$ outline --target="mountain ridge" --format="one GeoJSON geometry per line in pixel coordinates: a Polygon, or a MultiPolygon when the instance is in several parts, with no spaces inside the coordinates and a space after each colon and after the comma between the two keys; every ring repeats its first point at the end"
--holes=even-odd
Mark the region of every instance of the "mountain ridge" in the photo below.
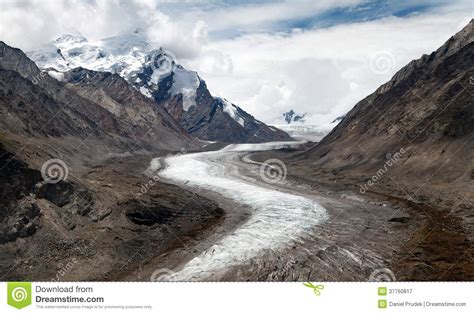
{"type": "MultiPolygon", "coordinates": [[[[81,90],[74,90],[41,70],[20,50],[9,46],[2,42],[0,46],[0,68],[2,87],[2,93],[1,97],[3,105],[0,113],[4,122],[1,129],[12,136],[17,136],[21,134],[25,137],[43,136],[46,142],[50,136],[57,138],[71,137],[81,141],[88,140],[103,141],[104,146],[111,148],[117,152],[140,149],[135,138],[145,135],[143,141],[150,150],[159,149],[179,150],[184,147],[188,147],[192,140],[169,116],[166,111],[158,109],[151,100],[147,101],[136,94],[132,97],[131,101],[141,104],[133,115],[119,117],[105,107],[105,103],[88,99],[86,94],[79,95],[81,90]],[[146,108],[156,123],[143,124],[139,122],[144,117],[137,112],[146,108]],[[146,135],[154,127],[163,134],[161,139],[152,138],[146,135]]],[[[125,90],[127,84],[122,80],[121,88],[125,90]]],[[[133,91],[128,89],[128,93],[133,95],[133,91]]],[[[63,141],[65,146],[69,145],[67,141],[63,141]]],[[[126,108],[123,102],[120,107],[126,108]]],[[[115,94],[119,95],[116,89],[115,94]]]]}
{"type": "Polygon", "coordinates": [[[399,190],[410,193],[410,200],[422,194],[435,198],[441,195],[451,194],[457,196],[456,202],[468,208],[465,203],[472,191],[472,181],[474,177],[474,106],[473,102],[474,86],[472,79],[474,75],[474,19],[469,24],[435,51],[409,63],[395,74],[391,80],[381,86],[373,93],[357,103],[339,124],[315,146],[294,156],[291,163],[301,175],[311,173],[313,177],[332,181],[358,183],[362,192],[384,188],[393,192],[399,190]],[[394,163],[392,159],[396,154],[399,158],[394,163]],[[376,173],[388,173],[379,177],[376,173]]]}
{"type": "Polygon", "coordinates": [[[117,73],[144,95],[155,100],[159,106],[163,106],[183,128],[192,135],[204,140],[234,143],[277,141],[292,139],[285,132],[269,126],[259,121],[239,107],[233,104],[229,105],[219,97],[215,97],[211,95],[204,80],[194,71],[188,70],[176,62],[176,57],[170,52],[161,48],[154,50],[138,32],[130,35],[124,34],[102,40],[100,45],[96,43],[90,43],[82,36],[65,35],[48,44],[44,48],[29,52],[29,56],[39,64],[41,68],[48,70],[50,74],[54,74],[53,69],[66,72],[76,67],[81,67],[96,71],[103,71],[117,73]],[[240,113],[238,117],[235,112],[240,113]]]}

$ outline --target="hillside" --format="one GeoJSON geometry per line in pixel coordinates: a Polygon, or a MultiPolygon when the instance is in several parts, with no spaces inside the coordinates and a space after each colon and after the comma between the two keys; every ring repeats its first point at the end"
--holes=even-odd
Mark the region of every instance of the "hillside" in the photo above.
{"type": "MultiPolygon", "coordinates": [[[[474,45],[473,20],[466,27],[434,52],[411,62],[396,73],[390,81],[378,88],[375,92],[359,102],[347,115],[319,144],[299,155],[294,161],[300,161],[308,166],[308,171],[321,173],[328,172],[362,178],[361,189],[381,167],[388,174],[384,179],[391,185],[417,185],[421,191],[437,185],[443,186],[453,184],[458,189],[459,195],[469,202],[474,176],[474,106],[473,102],[474,86],[472,80],[474,73],[474,45]],[[396,162],[388,162],[396,156],[396,162]]],[[[447,189],[442,193],[451,193],[447,189]]]]}

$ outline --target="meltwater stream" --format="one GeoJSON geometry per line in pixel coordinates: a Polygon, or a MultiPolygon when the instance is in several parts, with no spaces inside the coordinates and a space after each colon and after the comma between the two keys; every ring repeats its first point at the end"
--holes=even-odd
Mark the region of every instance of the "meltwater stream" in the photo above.
{"type": "MultiPolygon", "coordinates": [[[[309,229],[322,222],[326,216],[325,209],[313,200],[301,196],[279,191],[259,182],[239,174],[238,167],[235,162],[236,158],[249,152],[275,149],[300,144],[292,142],[275,142],[259,144],[238,144],[230,145],[219,151],[197,153],[154,159],[150,168],[158,173],[161,177],[181,185],[213,191],[234,202],[244,205],[251,209],[250,218],[244,223],[231,233],[224,236],[210,247],[187,263],[169,279],[174,280],[204,280],[212,275],[215,279],[226,272],[231,266],[244,265],[249,259],[257,257],[263,252],[269,249],[276,251],[290,246],[292,242],[305,234],[309,229]]],[[[241,164],[242,166],[255,167],[257,166],[241,164]]]]}

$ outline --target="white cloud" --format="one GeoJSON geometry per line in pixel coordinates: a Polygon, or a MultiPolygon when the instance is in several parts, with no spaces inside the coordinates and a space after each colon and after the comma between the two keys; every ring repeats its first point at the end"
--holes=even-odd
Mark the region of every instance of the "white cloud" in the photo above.
{"type": "Polygon", "coordinates": [[[27,50],[33,49],[67,32],[79,32],[90,40],[96,40],[141,28],[147,32],[150,40],[158,46],[166,46],[171,50],[175,50],[176,55],[183,58],[196,57],[202,44],[207,38],[206,23],[198,20],[191,23],[178,23],[158,9],[161,1],[149,0],[142,0],[124,1],[118,0],[96,1],[86,1],[74,0],[70,1],[48,0],[25,0],[21,1],[0,1],[0,39],[9,44],[27,50]]]}
{"type": "Polygon", "coordinates": [[[266,122],[270,122],[281,115],[286,110],[293,109],[300,113],[307,112],[311,114],[313,123],[326,124],[336,117],[350,110],[356,103],[392,77],[395,72],[409,62],[435,50],[469,21],[465,12],[448,12],[443,14],[425,14],[402,18],[391,17],[379,20],[352,24],[344,24],[329,28],[294,32],[289,35],[275,34],[253,34],[229,40],[225,40],[209,43],[204,50],[204,56],[207,50],[227,56],[232,64],[232,71],[225,74],[215,72],[208,59],[205,67],[197,60],[193,60],[189,65],[197,69],[206,80],[211,91],[226,97],[266,122]]]}
{"type": "MultiPolygon", "coordinates": [[[[287,0],[283,1],[266,2],[255,4],[246,4],[234,7],[218,6],[210,10],[193,10],[189,11],[185,10],[180,16],[186,20],[193,20],[197,18],[207,21],[209,27],[213,30],[219,30],[236,29],[244,31],[258,31],[262,24],[311,17],[330,9],[345,7],[349,7],[368,1],[366,0],[342,0],[322,1],[300,0],[287,0]]],[[[291,27],[291,21],[287,24],[291,27]]]]}
{"type": "Polygon", "coordinates": [[[172,51],[185,66],[198,71],[206,81],[212,93],[226,98],[242,107],[263,121],[270,122],[287,110],[292,108],[299,112],[311,113],[313,122],[323,124],[348,111],[356,102],[372,92],[381,84],[388,80],[397,70],[410,61],[434,50],[469,21],[472,15],[472,2],[463,0],[436,9],[436,13],[424,13],[402,18],[393,17],[360,23],[342,24],[328,28],[305,30],[294,29],[288,33],[278,33],[270,28],[276,23],[287,23],[286,28],[291,30],[293,19],[310,18],[337,7],[350,7],[366,0],[310,1],[283,1],[235,6],[226,6],[221,3],[200,1],[172,1],[168,0],[124,1],[120,0],[92,1],[23,0],[25,1],[0,1],[0,39],[11,45],[27,50],[38,46],[66,32],[78,31],[92,41],[141,27],[145,30],[150,41],[172,51]],[[228,32],[234,35],[233,31],[247,34],[237,37],[224,36],[228,32]],[[219,37],[208,35],[218,33],[219,37]]]}

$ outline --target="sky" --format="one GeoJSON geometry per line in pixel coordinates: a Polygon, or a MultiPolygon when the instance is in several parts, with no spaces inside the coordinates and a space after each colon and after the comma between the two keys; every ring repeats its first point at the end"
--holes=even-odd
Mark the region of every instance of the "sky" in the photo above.
{"type": "Polygon", "coordinates": [[[151,44],[172,51],[182,65],[197,72],[206,82],[211,93],[233,102],[264,122],[278,124],[283,123],[282,114],[291,109],[308,115],[306,123],[328,128],[331,121],[349,111],[355,104],[391,78],[396,72],[410,61],[432,52],[468,23],[474,15],[474,1],[468,0],[373,1],[355,0],[311,1],[307,0],[279,1],[255,0],[246,1],[164,0],[96,0],[71,1],[51,0],[0,0],[0,40],[24,50],[33,50],[65,33],[79,32],[91,41],[141,29],[145,31],[151,44]]]}

